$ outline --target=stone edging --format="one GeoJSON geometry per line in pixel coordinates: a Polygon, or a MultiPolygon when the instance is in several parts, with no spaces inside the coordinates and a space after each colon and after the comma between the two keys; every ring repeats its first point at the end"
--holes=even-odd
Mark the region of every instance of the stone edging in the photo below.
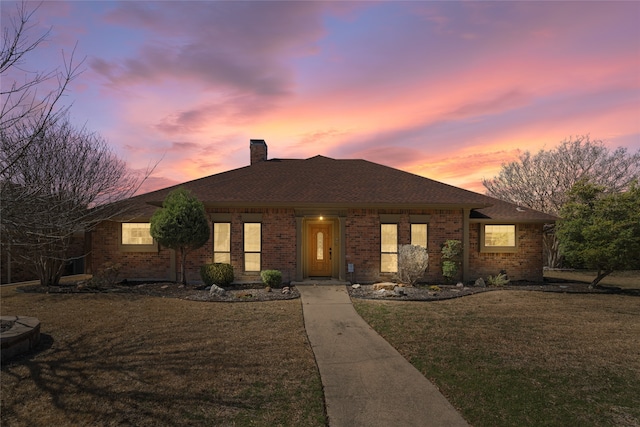
{"type": "Polygon", "coordinates": [[[5,331],[0,334],[0,360],[4,363],[15,356],[29,351],[35,348],[38,344],[40,340],[40,322],[36,317],[20,316],[1,316],[1,321],[13,322],[12,326],[9,330],[5,331]]]}

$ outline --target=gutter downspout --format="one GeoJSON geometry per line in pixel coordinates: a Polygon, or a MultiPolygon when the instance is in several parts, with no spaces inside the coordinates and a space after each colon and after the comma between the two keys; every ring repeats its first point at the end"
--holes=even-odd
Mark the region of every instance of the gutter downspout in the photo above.
{"type": "Polygon", "coordinates": [[[463,244],[462,275],[462,279],[465,284],[470,280],[469,266],[470,254],[470,232],[469,228],[470,224],[470,208],[463,208],[463,244]]]}

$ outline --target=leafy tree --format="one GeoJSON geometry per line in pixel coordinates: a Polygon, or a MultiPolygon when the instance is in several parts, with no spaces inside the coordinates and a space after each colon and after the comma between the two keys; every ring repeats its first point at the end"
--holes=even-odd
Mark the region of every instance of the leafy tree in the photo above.
{"type": "Polygon", "coordinates": [[[66,265],[70,260],[68,253],[74,235],[82,235],[98,223],[122,214],[126,211],[124,205],[116,203],[133,195],[144,180],[126,168],[126,164],[112,153],[104,139],[84,128],[75,128],[65,116],[47,124],[20,152],[8,153],[16,140],[20,140],[23,135],[32,135],[37,122],[21,121],[14,124],[10,133],[0,128],[0,167],[4,171],[0,176],[0,233],[3,251],[9,251],[13,259],[33,268],[43,286],[57,285],[66,265]]]}
{"type": "MultiPolygon", "coordinates": [[[[554,150],[541,150],[533,156],[528,150],[521,154],[518,160],[503,165],[497,177],[482,180],[488,195],[519,205],[557,216],[566,202],[571,189],[579,180],[586,179],[611,191],[619,192],[626,189],[633,180],[640,179],[640,149],[635,153],[628,153],[626,148],[618,148],[611,151],[600,140],[593,140],[587,135],[562,141],[554,150]]],[[[547,226],[548,232],[545,236],[545,252],[547,256],[547,266],[557,267],[560,263],[559,243],[553,232],[553,226],[547,226]]]]}
{"type": "Polygon", "coordinates": [[[167,195],[163,203],[163,207],[155,212],[151,219],[151,235],[162,245],[180,252],[181,256],[181,279],[183,284],[187,284],[185,270],[187,254],[192,251],[203,246],[209,239],[210,230],[204,206],[200,201],[187,190],[181,188],[177,188],[167,195]]]}
{"type": "Polygon", "coordinates": [[[633,182],[628,190],[618,193],[607,192],[604,187],[583,180],[576,183],[569,193],[569,199],[561,211],[562,219],[559,223],[557,233],[564,253],[568,261],[574,265],[597,269],[597,275],[590,286],[597,286],[602,279],[615,270],[640,268],[640,188],[637,181],[633,182]]]}

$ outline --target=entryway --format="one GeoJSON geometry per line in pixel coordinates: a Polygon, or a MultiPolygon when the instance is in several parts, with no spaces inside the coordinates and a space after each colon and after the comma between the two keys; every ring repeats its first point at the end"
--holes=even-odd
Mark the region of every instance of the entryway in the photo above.
{"type": "Polygon", "coordinates": [[[307,255],[308,269],[307,276],[317,278],[332,277],[333,269],[333,222],[325,221],[308,224],[307,245],[307,255]]]}
{"type": "Polygon", "coordinates": [[[345,225],[346,213],[339,210],[333,210],[329,212],[320,212],[315,209],[296,210],[297,262],[295,281],[299,282],[311,280],[324,282],[330,280],[344,281],[346,277],[346,260],[344,251],[345,245],[345,225]]]}

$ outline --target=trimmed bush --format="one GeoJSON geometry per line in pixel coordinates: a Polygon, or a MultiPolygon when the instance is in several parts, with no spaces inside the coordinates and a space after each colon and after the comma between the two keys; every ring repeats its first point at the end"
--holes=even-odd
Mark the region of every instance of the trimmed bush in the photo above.
{"type": "Polygon", "coordinates": [[[227,286],[233,282],[234,278],[234,273],[233,268],[230,264],[222,263],[214,263],[210,264],[206,264],[201,267],[200,272],[201,277],[204,283],[208,286],[215,284],[219,286],[227,286]]]}
{"type": "Polygon", "coordinates": [[[282,283],[282,273],[278,270],[264,270],[260,273],[263,282],[267,286],[273,288],[280,287],[282,283]]]}

